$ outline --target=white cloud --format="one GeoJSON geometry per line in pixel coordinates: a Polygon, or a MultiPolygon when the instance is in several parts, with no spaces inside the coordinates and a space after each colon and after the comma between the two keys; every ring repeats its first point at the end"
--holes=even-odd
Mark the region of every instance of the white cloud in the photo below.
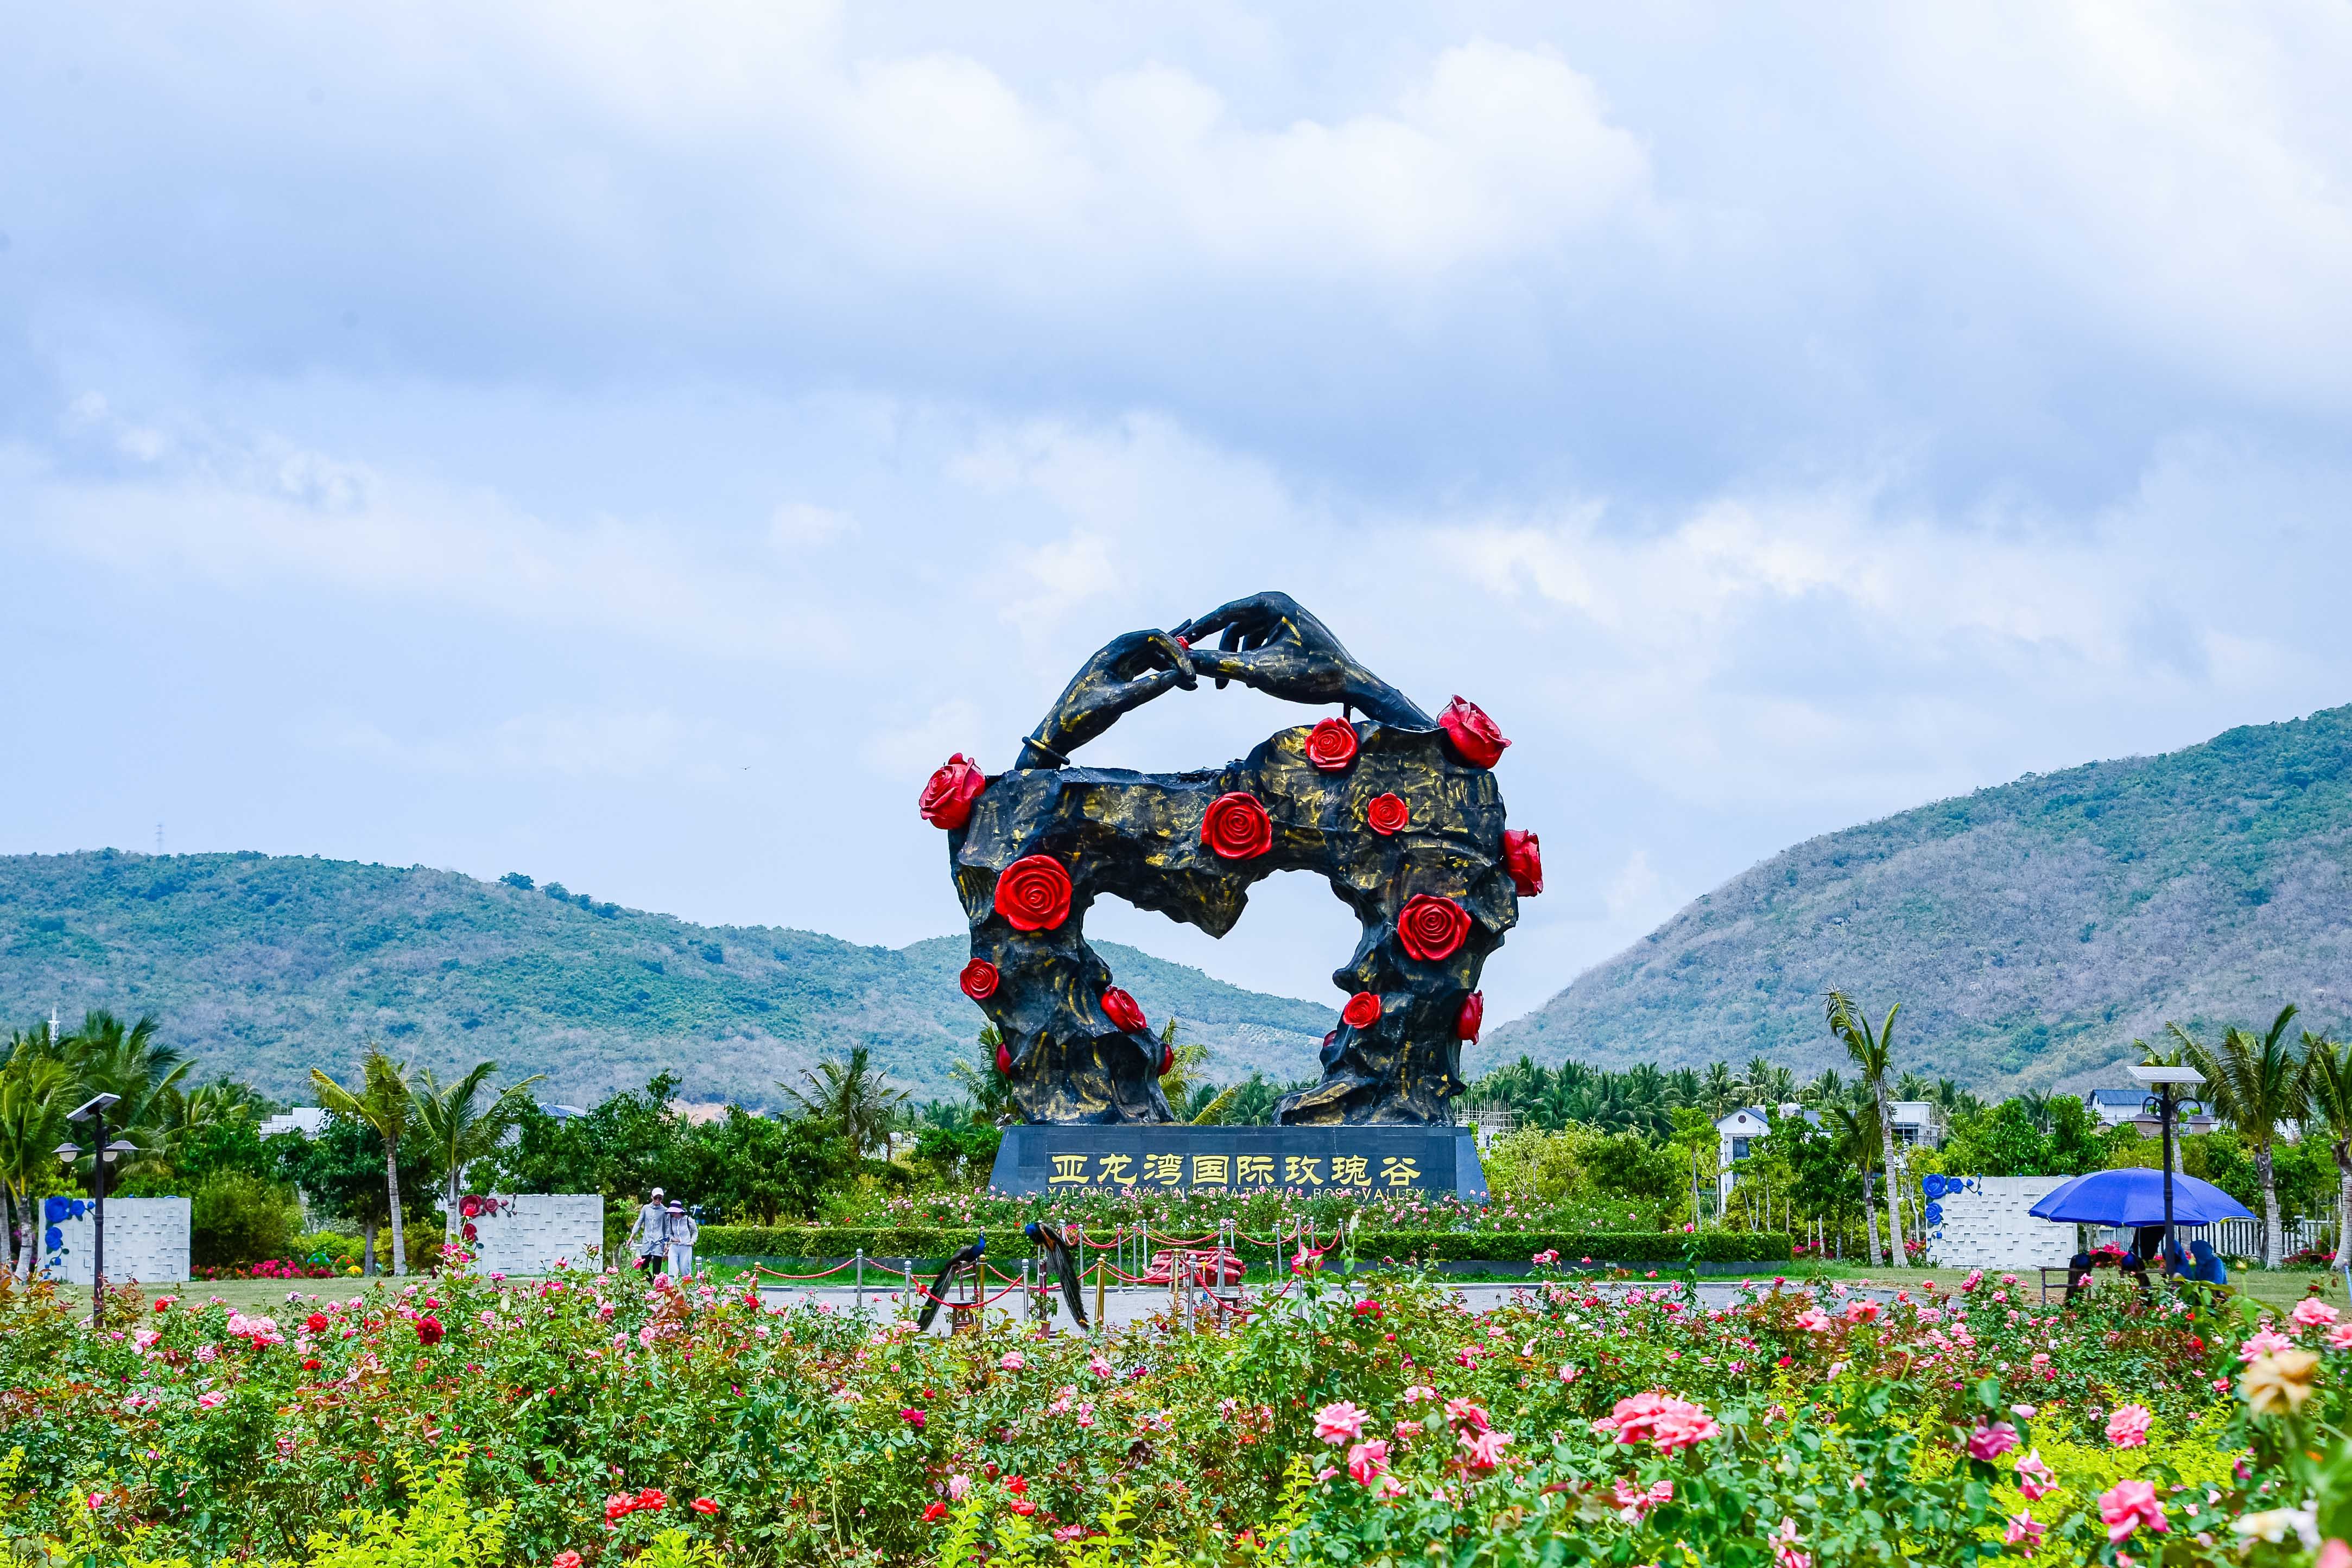
{"type": "Polygon", "coordinates": [[[402,738],[371,720],[345,717],[314,725],[309,734],[310,743],[415,773],[481,778],[501,775],[552,775],[576,779],[712,783],[773,752],[767,737],[729,733],[708,720],[685,718],[661,710],[634,712],[571,711],[519,715],[478,730],[402,738]]]}

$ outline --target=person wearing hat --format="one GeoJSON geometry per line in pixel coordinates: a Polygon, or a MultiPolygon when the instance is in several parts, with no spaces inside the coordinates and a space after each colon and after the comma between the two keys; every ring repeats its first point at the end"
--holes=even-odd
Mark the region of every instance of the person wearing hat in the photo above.
{"type": "Polygon", "coordinates": [[[662,1272],[668,1251],[668,1223],[671,1206],[665,1206],[663,1189],[657,1186],[652,1189],[649,1199],[640,1210],[629,1239],[629,1244],[637,1260],[635,1266],[639,1271],[657,1275],[662,1272]]]}
{"type": "Polygon", "coordinates": [[[688,1215],[680,1202],[674,1200],[667,1205],[666,1230],[668,1269],[672,1277],[682,1280],[692,1275],[694,1269],[694,1245],[698,1236],[698,1222],[688,1215]]]}

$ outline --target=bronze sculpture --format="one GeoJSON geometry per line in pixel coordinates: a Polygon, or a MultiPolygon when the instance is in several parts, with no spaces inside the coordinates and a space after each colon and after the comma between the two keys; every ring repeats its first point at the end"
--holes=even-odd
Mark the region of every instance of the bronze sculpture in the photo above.
{"type": "Polygon", "coordinates": [[[1446,1101],[1462,1091],[1458,1055],[1483,1019],[1479,970],[1517,917],[1517,899],[1540,890],[1539,846],[1533,834],[1509,831],[1491,768],[1508,743],[1477,707],[1459,697],[1436,719],[1357,662],[1325,626],[1285,594],[1264,592],[1167,631],[1127,632],[1090,658],[1024,744],[1018,766],[991,779],[961,755],[933,776],[920,803],[924,817],[950,831],[951,871],[970,924],[972,956],[961,983],[1002,1032],[998,1061],[1024,1113],[1034,1123],[1144,1123],[1173,1120],[1156,1080],[1167,1062],[1140,1010],[1082,937],[1085,909],[1106,892],[1223,936],[1240,919],[1250,884],[1277,870],[1318,871],[1360,919],[1362,937],[1334,981],[1349,995],[1340,1026],[1325,1040],[1322,1081],[1283,1100],[1284,1124],[1435,1124],[1449,1120],[1446,1101]],[[1339,704],[1342,716],[1281,732],[1223,768],[1165,775],[1080,767],[1070,755],[1139,705],[1205,675],[1308,705],[1339,704]]]}

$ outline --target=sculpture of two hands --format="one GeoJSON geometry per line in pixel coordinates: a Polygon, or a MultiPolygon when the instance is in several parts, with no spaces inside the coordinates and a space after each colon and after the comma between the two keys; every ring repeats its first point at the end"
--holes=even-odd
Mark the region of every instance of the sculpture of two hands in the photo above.
{"type": "Polygon", "coordinates": [[[1435,727],[1431,716],[1356,660],[1328,628],[1287,594],[1270,591],[1234,601],[1168,631],[1137,631],[1114,638],[1086,663],[1023,746],[1021,768],[1057,768],[1068,764],[1072,752],[1108,729],[1124,714],[1174,689],[1192,690],[1205,673],[1222,688],[1232,680],[1285,700],[1312,706],[1338,704],[1391,725],[1422,730],[1435,727]]]}

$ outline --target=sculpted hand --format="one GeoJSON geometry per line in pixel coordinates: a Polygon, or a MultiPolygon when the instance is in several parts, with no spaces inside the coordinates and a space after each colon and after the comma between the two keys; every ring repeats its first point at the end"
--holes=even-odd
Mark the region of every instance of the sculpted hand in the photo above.
{"type": "Polygon", "coordinates": [[[1186,651],[1165,631],[1138,631],[1120,635],[1093,655],[1066,686],[1052,710],[1025,741],[1019,766],[1026,768],[1059,767],[1067,762],[1069,753],[1111,727],[1118,716],[1175,687],[1193,689],[1198,680],[1186,651]]]}
{"type": "Polygon", "coordinates": [[[1432,728],[1435,722],[1407,697],[1358,663],[1330,631],[1286,593],[1265,592],[1233,601],[1176,628],[1174,634],[1196,644],[1222,632],[1217,649],[1196,645],[1190,650],[1192,665],[1213,675],[1220,689],[1231,679],[1286,700],[1311,706],[1335,703],[1358,709],[1382,722],[1406,727],[1432,728]]]}

